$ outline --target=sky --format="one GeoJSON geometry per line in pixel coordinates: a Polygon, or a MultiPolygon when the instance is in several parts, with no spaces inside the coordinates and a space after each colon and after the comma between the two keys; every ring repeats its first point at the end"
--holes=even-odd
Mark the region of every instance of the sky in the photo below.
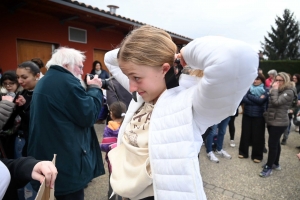
{"type": "Polygon", "coordinates": [[[173,0],[88,0],[76,0],[108,11],[107,5],[116,5],[120,7],[116,10],[116,14],[144,23],[161,28],[168,31],[194,39],[197,38],[210,35],[218,36],[222,36],[243,41],[251,45],[253,49],[257,51],[261,50],[261,46],[260,42],[264,42],[264,36],[267,36],[267,32],[271,32],[271,26],[275,27],[275,20],[276,16],[282,17],[284,9],[288,9],[293,12],[296,20],[300,23],[300,0],[187,0],[185,1],[173,0]]]}

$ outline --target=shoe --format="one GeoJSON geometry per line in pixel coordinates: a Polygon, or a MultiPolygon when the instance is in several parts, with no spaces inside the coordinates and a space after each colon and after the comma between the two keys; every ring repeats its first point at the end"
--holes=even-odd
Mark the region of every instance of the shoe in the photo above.
{"type": "Polygon", "coordinates": [[[286,145],[286,139],[282,139],[281,145],[286,145]]]}
{"type": "Polygon", "coordinates": [[[224,158],[231,159],[231,157],[227,152],[222,149],[220,151],[216,150],[215,153],[216,151],[216,155],[223,156],[224,158]]]}
{"type": "Polygon", "coordinates": [[[263,152],[263,153],[267,153],[268,151],[265,146],[263,152]]]}
{"type": "Polygon", "coordinates": [[[262,171],[259,175],[259,176],[264,178],[270,176],[272,173],[272,168],[269,168],[266,164],[262,171]]]}
{"type": "Polygon", "coordinates": [[[235,147],[236,146],[234,142],[234,140],[230,140],[230,145],[231,147],[235,147]]]}
{"type": "MultiPolygon", "coordinates": [[[[282,169],[280,165],[277,165],[273,164],[272,167],[272,169],[276,170],[277,171],[283,170],[282,169]]],[[[263,167],[261,168],[265,168],[266,164],[261,166],[263,167]]]]}
{"type": "Polygon", "coordinates": [[[212,151],[208,153],[207,156],[212,162],[220,163],[219,162],[219,161],[217,157],[216,157],[212,151]]]}
{"type": "Polygon", "coordinates": [[[295,147],[298,149],[300,149],[300,146],[295,147]]]}
{"type": "Polygon", "coordinates": [[[241,159],[245,157],[242,155],[238,155],[238,158],[242,158],[241,159]]]}
{"type": "Polygon", "coordinates": [[[256,163],[260,163],[261,161],[262,160],[254,159],[252,160],[256,163]]]}

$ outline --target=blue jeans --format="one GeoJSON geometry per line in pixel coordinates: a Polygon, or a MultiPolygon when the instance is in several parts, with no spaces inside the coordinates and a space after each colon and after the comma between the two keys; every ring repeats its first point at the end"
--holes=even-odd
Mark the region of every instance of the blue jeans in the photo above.
{"type": "Polygon", "coordinates": [[[217,140],[216,145],[217,143],[217,149],[218,151],[222,150],[223,146],[224,135],[226,134],[226,129],[228,124],[230,120],[230,116],[220,122],[219,124],[215,125],[212,126],[212,129],[208,135],[206,139],[206,150],[208,154],[212,149],[213,138],[216,134],[217,136],[217,140]]]}

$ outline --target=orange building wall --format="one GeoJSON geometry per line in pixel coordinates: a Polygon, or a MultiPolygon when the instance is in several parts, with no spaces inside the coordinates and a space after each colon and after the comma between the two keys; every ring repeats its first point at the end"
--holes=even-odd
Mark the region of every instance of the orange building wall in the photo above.
{"type": "Polygon", "coordinates": [[[93,49],[107,50],[111,50],[121,42],[124,37],[123,33],[106,30],[107,31],[102,30],[97,33],[96,27],[76,22],[76,20],[67,22],[61,25],[59,19],[54,16],[49,16],[42,14],[27,13],[17,10],[15,13],[1,16],[0,46],[0,66],[4,72],[7,70],[15,70],[18,64],[17,61],[17,39],[21,39],[56,44],[60,46],[65,46],[85,52],[86,60],[84,63],[84,74],[89,73],[92,67],[93,57],[93,49]],[[87,30],[87,44],[72,42],[68,41],[68,27],[70,26],[87,30]]]}

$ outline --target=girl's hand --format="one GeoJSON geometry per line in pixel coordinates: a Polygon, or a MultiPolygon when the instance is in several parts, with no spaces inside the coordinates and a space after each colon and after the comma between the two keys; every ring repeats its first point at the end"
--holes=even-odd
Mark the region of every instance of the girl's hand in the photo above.
{"type": "Polygon", "coordinates": [[[25,98],[21,95],[19,95],[15,102],[16,105],[19,106],[23,106],[26,102],[25,98]]]}

